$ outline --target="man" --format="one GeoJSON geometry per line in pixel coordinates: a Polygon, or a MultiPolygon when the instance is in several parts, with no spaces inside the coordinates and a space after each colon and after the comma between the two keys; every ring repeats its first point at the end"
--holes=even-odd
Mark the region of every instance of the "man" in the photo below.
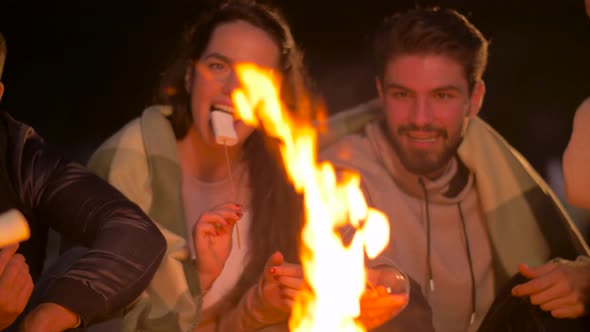
{"type": "MultiPolygon", "coordinates": [[[[588,253],[588,248],[545,184],[517,152],[477,116],[486,90],[482,77],[486,66],[488,44],[482,35],[465,17],[452,10],[416,9],[388,18],[376,35],[375,46],[376,83],[380,101],[337,116],[327,126],[336,133],[342,128],[359,128],[357,133],[343,138],[323,151],[323,157],[332,161],[337,168],[359,171],[365,192],[371,205],[386,213],[391,223],[391,239],[385,255],[392,259],[418,283],[432,308],[435,331],[474,331],[480,327],[494,300],[511,281],[515,286],[506,292],[507,301],[521,297],[555,317],[579,317],[587,314],[590,292],[590,266],[584,257],[576,261],[548,260],[559,257],[571,260],[588,253]]],[[[492,308],[496,318],[509,307],[501,301],[492,308]]],[[[488,318],[485,328],[500,321],[488,318]]],[[[513,324],[503,316],[507,324],[513,324]]]]}
{"type": "MultiPolygon", "coordinates": [[[[0,118],[0,213],[17,208],[27,218],[31,234],[29,240],[17,245],[0,248],[0,330],[16,330],[19,326],[25,331],[62,331],[79,325],[84,326],[105,318],[110,314],[121,309],[135,299],[149,283],[165,251],[165,241],[158,229],[141,210],[108,184],[77,164],[68,162],[48,148],[32,128],[16,121],[2,111],[0,118]],[[32,289],[42,270],[49,226],[59,232],[64,239],[81,244],[90,249],[79,259],[41,295],[40,304],[22,319],[24,309],[29,299],[32,289]]],[[[0,76],[2,71],[6,54],[5,40],[0,33],[0,76]]],[[[0,99],[5,87],[0,82],[0,99]]]]}

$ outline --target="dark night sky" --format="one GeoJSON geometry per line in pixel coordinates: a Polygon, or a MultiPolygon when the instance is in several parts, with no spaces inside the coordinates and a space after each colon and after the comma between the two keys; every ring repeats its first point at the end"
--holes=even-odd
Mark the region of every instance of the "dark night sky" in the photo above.
{"type": "MultiPolygon", "coordinates": [[[[272,2],[280,6],[292,27],[295,38],[305,51],[307,65],[324,94],[330,111],[334,112],[376,96],[367,57],[367,49],[372,31],[385,15],[417,4],[435,4],[458,9],[469,17],[491,42],[489,67],[485,77],[488,92],[481,115],[495,127],[539,169],[546,158],[559,157],[568,139],[574,110],[590,92],[590,20],[584,12],[583,0],[537,1],[530,0],[376,1],[285,0],[272,2]]],[[[159,75],[184,26],[213,1],[181,0],[151,1],[127,0],[116,1],[80,0],[42,1],[0,0],[0,29],[7,39],[9,51],[3,80],[7,88],[0,108],[7,110],[17,118],[32,125],[49,141],[61,147],[67,155],[81,161],[103,140],[129,120],[139,115],[144,106],[149,104],[159,75]]]]}

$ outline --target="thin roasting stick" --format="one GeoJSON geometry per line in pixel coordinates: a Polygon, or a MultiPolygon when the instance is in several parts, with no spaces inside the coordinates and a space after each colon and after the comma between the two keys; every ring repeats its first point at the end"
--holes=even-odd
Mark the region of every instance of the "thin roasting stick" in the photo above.
{"type": "MultiPolygon", "coordinates": [[[[235,183],[233,178],[233,174],[229,157],[227,144],[223,144],[224,146],[225,156],[227,167],[229,173],[230,183],[232,191],[232,196],[234,201],[238,200],[237,199],[237,191],[235,185],[235,183]]],[[[239,249],[241,248],[241,244],[239,228],[238,225],[240,224],[236,222],[235,224],[237,236],[238,248],[239,249]]]]}

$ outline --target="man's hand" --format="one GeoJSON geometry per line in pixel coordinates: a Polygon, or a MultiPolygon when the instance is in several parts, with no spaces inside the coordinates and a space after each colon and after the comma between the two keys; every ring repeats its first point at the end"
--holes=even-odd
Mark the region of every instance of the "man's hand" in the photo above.
{"type": "Polygon", "coordinates": [[[530,296],[530,302],[545,311],[551,312],[552,316],[558,318],[575,318],[588,314],[587,308],[590,298],[590,260],[580,260],[572,261],[561,260],[548,263],[532,268],[525,264],[519,264],[519,270],[522,275],[532,280],[516,286],[512,290],[512,294],[519,297],[530,296]]]}
{"type": "Polygon", "coordinates": [[[231,251],[232,245],[232,233],[234,224],[242,217],[242,213],[241,206],[233,203],[227,203],[218,206],[202,214],[199,218],[194,229],[194,244],[197,257],[197,267],[199,274],[202,289],[208,289],[220,274],[231,251]]]}
{"type": "Polygon", "coordinates": [[[361,312],[359,317],[357,318],[368,330],[380,326],[396,316],[407,304],[409,300],[409,282],[406,276],[392,268],[383,267],[385,268],[368,269],[367,273],[368,283],[371,285],[363,294],[360,301],[361,312]]]}
{"type": "Polygon", "coordinates": [[[77,326],[79,322],[79,316],[75,313],[66,308],[54,303],[42,303],[27,315],[20,326],[20,332],[54,332],[63,331],[77,326]]]}
{"type": "Polygon", "coordinates": [[[31,295],[33,288],[33,284],[32,279],[29,273],[29,268],[25,261],[24,255],[15,254],[19,244],[16,244],[0,249],[0,330],[4,329],[13,323],[18,316],[22,313],[31,295]]]}

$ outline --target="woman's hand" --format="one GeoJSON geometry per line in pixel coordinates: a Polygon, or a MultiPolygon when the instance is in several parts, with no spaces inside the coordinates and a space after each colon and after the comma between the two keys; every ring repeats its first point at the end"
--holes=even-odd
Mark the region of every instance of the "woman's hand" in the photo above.
{"type": "Polygon", "coordinates": [[[295,296],[304,286],[303,271],[301,266],[297,264],[285,263],[283,256],[280,252],[275,252],[269,259],[266,264],[261,285],[261,293],[262,301],[273,308],[285,312],[290,312],[293,305],[295,296]]]}
{"type": "Polygon", "coordinates": [[[231,203],[226,203],[217,206],[201,215],[196,223],[193,231],[194,243],[197,259],[197,267],[199,274],[202,290],[209,289],[222,270],[232,248],[232,233],[234,224],[242,217],[242,209],[239,204],[231,203]]]}

